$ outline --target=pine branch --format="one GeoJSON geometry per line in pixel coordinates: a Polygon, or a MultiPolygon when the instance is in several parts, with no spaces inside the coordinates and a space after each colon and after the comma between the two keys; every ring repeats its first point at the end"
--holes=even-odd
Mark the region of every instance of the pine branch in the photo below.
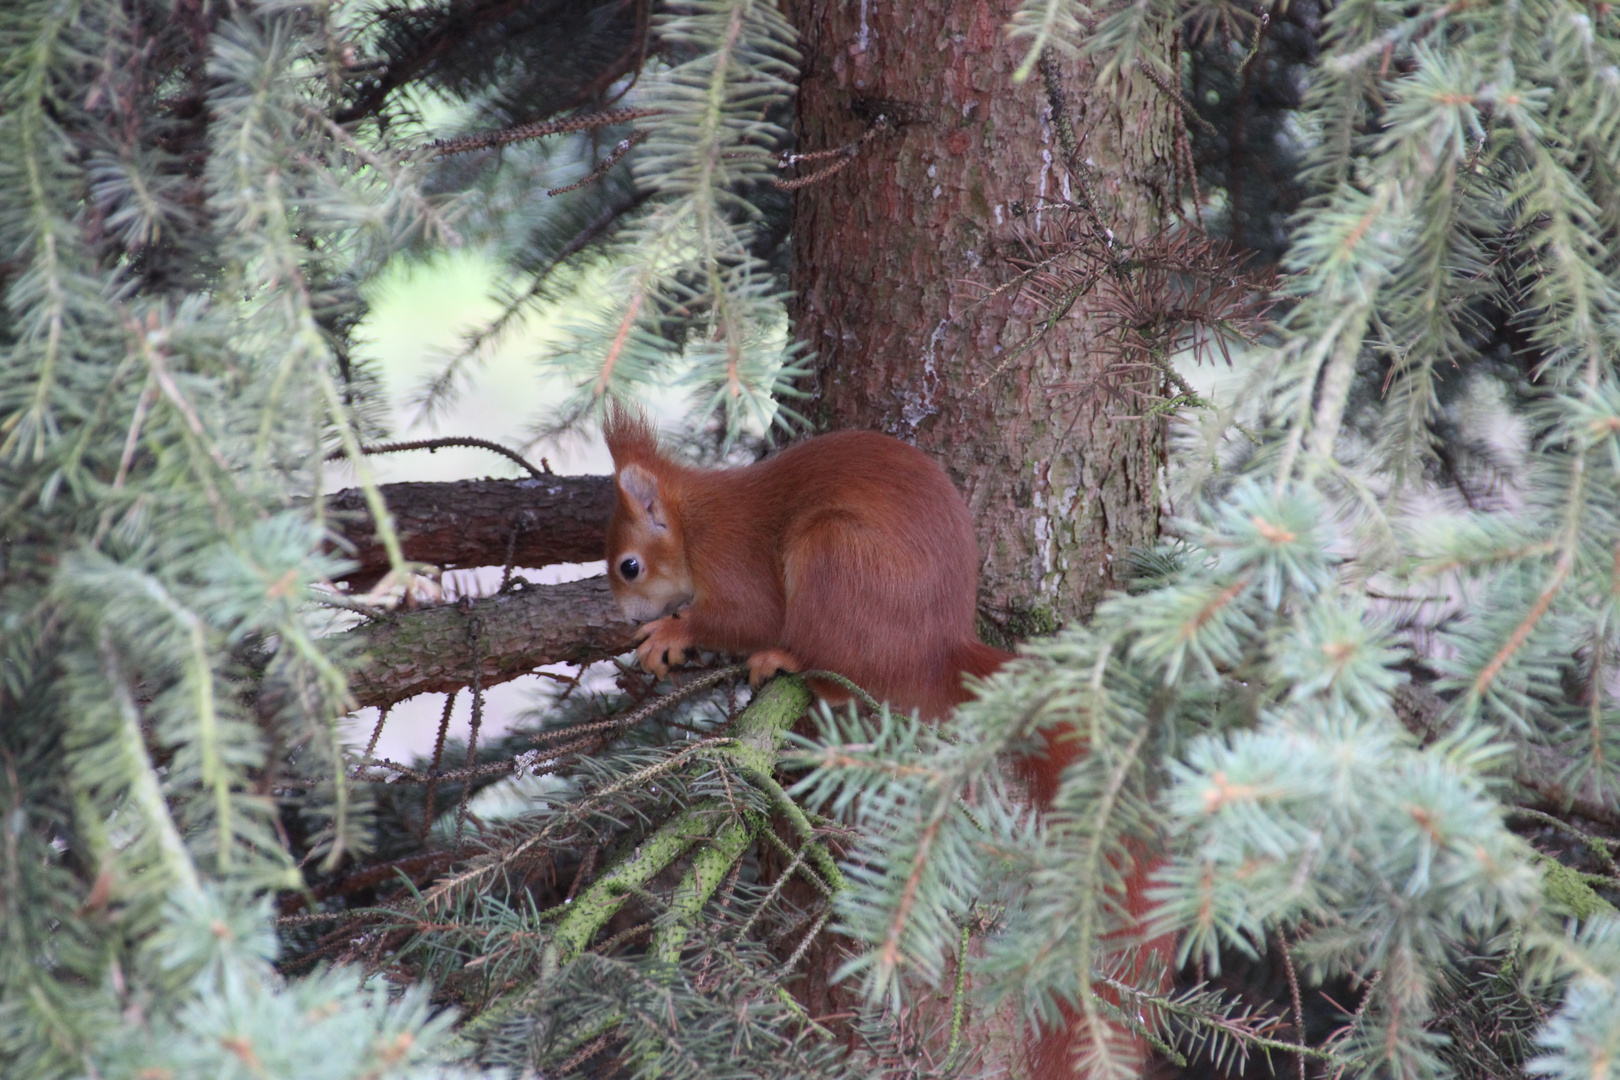
{"type": "MultiPolygon", "coordinates": [[[[450,436],[444,437],[374,444],[361,447],[361,452],[366,456],[397,453],[418,450],[434,450],[450,447],[461,447],[485,449],[508,458],[529,473],[532,478],[542,480],[550,475],[549,469],[543,470],[532,465],[518,452],[498,443],[469,436],[450,436]]],[[[326,461],[341,460],[341,452],[327,455],[326,461]]]]}
{"type": "MultiPolygon", "coordinates": [[[[614,499],[611,477],[544,477],[528,480],[483,480],[448,482],[409,482],[382,486],[382,495],[394,516],[406,559],[447,570],[483,566],[541,567],[563,562],[592,562],[602,557],[606,525],[614,499]]],[[[325,510],[348,558],[356,565],[338,577],[361,592],[387,572],[386,553],[372,535],[369,514],[360,491],[348,489],[328,497],[325,510]]]]}
{"type": "MultiPolygon", "coordinates": [[[[467,135],[431,143],[428,148],[439,157],[504,146],[517,142],[560,134],[567,134],[624,124],[634,120],[660,115],[659,110],[639,108],[620,108],[597,113],[518,125],[492,132],[467,135]]],[[[567,189],[554,189],[547,194],[556,195],[567,189]]]]}
{"type": "Polygon", "coordinates": [[[333,646],[367,657],[366,663],[351,676],[350,687],[357,706],[384,706],[423,693],[454,691],[470,684],[473,677],[468,641],[471,626],[480,626],[478,677],[486,688],[531,672],[534,668],[551,663],[585,663],[621,654],[632,646],[635,627],[622,616],[603,577],[549,586],[533,586],[504,594],[390,613],[358,628],[334,636],[333,646]]]}

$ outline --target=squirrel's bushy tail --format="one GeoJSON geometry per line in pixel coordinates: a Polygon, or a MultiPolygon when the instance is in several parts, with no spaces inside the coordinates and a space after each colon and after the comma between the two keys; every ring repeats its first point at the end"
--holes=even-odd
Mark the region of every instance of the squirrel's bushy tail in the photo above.
{"type": "MultiPolygon", "coordinates": [[[[1075,1076],[1075,1059],[1088,1037],[1085,1020],[1076,1009],[1064,1006],[1058,1023],[1042,1023],[1035,1036],[1023,1046],[1024,1065],[1031,1080],[1067,1080],[1075,1076]]],[[[1066,724],[1041,733],[1046,746],[1014,762],[1014,768],[1023,781],[1034,808],[1043,813],[1051,808],[1065,767],[1086,751],[1085,742],[1066,724]]],[[[1132,844],[1121,897],[1114,898],[1135,921],[1139,932],[1155,908],[1147,893],[1153,876],[1163,859],[1132,844]]],[[[957,672],[955,705],[974,697],[964,682],[967,675],[987,678],[1015,656],[975,640],[958,644],[951,656],[952,670],[957,672]]],[[[1168,988],[1176,954],[1176,936],[1167,935],[1140,945],[1132,967],[1132,981],[1143,982],[1154,969],[1160,972],[1160,990],[1168,988]]],[[[1123,1049],[1145,1064],[1149,1053],[1146,1042],[1126,1036],[1122,1039],[1123,1049]]],[[[1136,940],[1137,935],[1126,933],[1119,942],[1122,951],[1136,940]]],[[[1103,996],[1118,1008],[1120,1003],[1105,992],[1103,996]]]]}
{"type": "Polygon", "coordinates": [[[1015,655],[992,647],[974,639],[957,643],[947,656],[945,672],[934,674],[931,681],[932,689],[923,703],[923,716],[933,719],[943,719],[952,709],[976,696],[966,685],[966,677],[987,678],[1015,655]]]}
{"type": "MultiPolygon", "coordinates": [[[[958,645],[952,654],[952,669],[962,675],[970,675],[980,678],[988,677],[1013,658],[1015,654],[995,648],[977,640],[971,640],[958,645]]],[[[960,700],[966,700],[970,695],[963,689],[960,700]]]]}
{"type": "MultiPolygon", "coordinates": [[[[1075,1058],[1088,1036],[1085,1019],[1075,1010],[1064,1006],[1059,1023],[1043,1023],[1034,1037],[1023,1046],[1024,1065],[1031,1080],[1067,1080],[1075,1076],[1075,1058]]],[[[1052,807],[1065,767],[1086,751],[1085,742],[1066,724],[1043,732],[1044,747],[1012,763],[1034,807],[1043,814],[1052,807]]],[[[1115,898],[1136,922],[1138,931],[1147,922],[1154,906],[1147,893],[1153,875],[1163,862],[1161,858],[1132,844],[1121,897],[1115,898]]],[[[958,645],[952,655],[953,668],[957,671],[957,704],[974,696],[963,684],[966,675],[987,678],[1015,656],[975,640],[958,645]]],[[[1140,946],[1131,973],[1133,981],[1144,981],[1154,969],[1161,972],[1160,989],[1168,988],[1176,954],[1176,936],[1166,935],[1140,946]]],[[[1125,1036],[1122,1047],[1145,1064],[1149,1050],[1144,1041],[1125,1036]]],[[[1119,943],[1122,951],[1135,941],[1137,935],[1125,934],[1119,943]]],[[[1103,996],[1117,1007],[1120,1003],[1105,992],[1103,996]]]]}

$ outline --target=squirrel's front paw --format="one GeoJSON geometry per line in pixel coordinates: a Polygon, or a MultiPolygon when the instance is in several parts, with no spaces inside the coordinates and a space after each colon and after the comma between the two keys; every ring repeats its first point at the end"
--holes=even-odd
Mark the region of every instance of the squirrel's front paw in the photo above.
{"type": "Polygon", "coordinates": [[[683,621],[678,613],[643,624],[636,636],[641,642],[637,649],[637,659],[644,669],[660,677],[667,676],[670,667],[681,665],[694,645],[689,629],[690,621],[683,621]]]}
{"type": "Polygon", "coordinates": [[[802,663],[790,653],[781,649],[769,649],[752,654],[748,660],[750,685],[756,688],[779,672],[793,673],[802,670],[802,663]]]}

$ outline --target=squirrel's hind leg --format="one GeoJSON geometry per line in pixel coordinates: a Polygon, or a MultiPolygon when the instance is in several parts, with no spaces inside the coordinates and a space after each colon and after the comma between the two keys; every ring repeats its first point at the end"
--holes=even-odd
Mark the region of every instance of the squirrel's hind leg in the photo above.
{"type": "Polygon", "coordinates": [[[927,576],[908,550],[897,548],[889,537],[850,514],[830,511],[807,523],[791,541],[784,554],[785,613],[780,645],[802,662],[802,668],[832,670],[847,677],[874,696],[908,709],[922,704],[929,684],[939,678],[928,655],[932,640],[941,635],[930,619],[927,576]]]}
{"type": "Polygon", "coordinates": [[[756,688],[779,672],[795,673],[803,670],[803,663],[790,652],[779,648],[772,648],[753,653],[748,660],[750,685],[756,688]]]}

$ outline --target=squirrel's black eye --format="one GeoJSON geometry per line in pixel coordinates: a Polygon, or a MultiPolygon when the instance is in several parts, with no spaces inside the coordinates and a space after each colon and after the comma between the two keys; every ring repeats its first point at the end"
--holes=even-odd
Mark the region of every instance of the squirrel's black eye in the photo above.
{"type": "Polygon", "coordinates": [[[628,556],[619,563],[619,571],[623,579],[627,581],[633,581],[638,577],[641,571],[641,565],[638,559],[628,556]]]}

